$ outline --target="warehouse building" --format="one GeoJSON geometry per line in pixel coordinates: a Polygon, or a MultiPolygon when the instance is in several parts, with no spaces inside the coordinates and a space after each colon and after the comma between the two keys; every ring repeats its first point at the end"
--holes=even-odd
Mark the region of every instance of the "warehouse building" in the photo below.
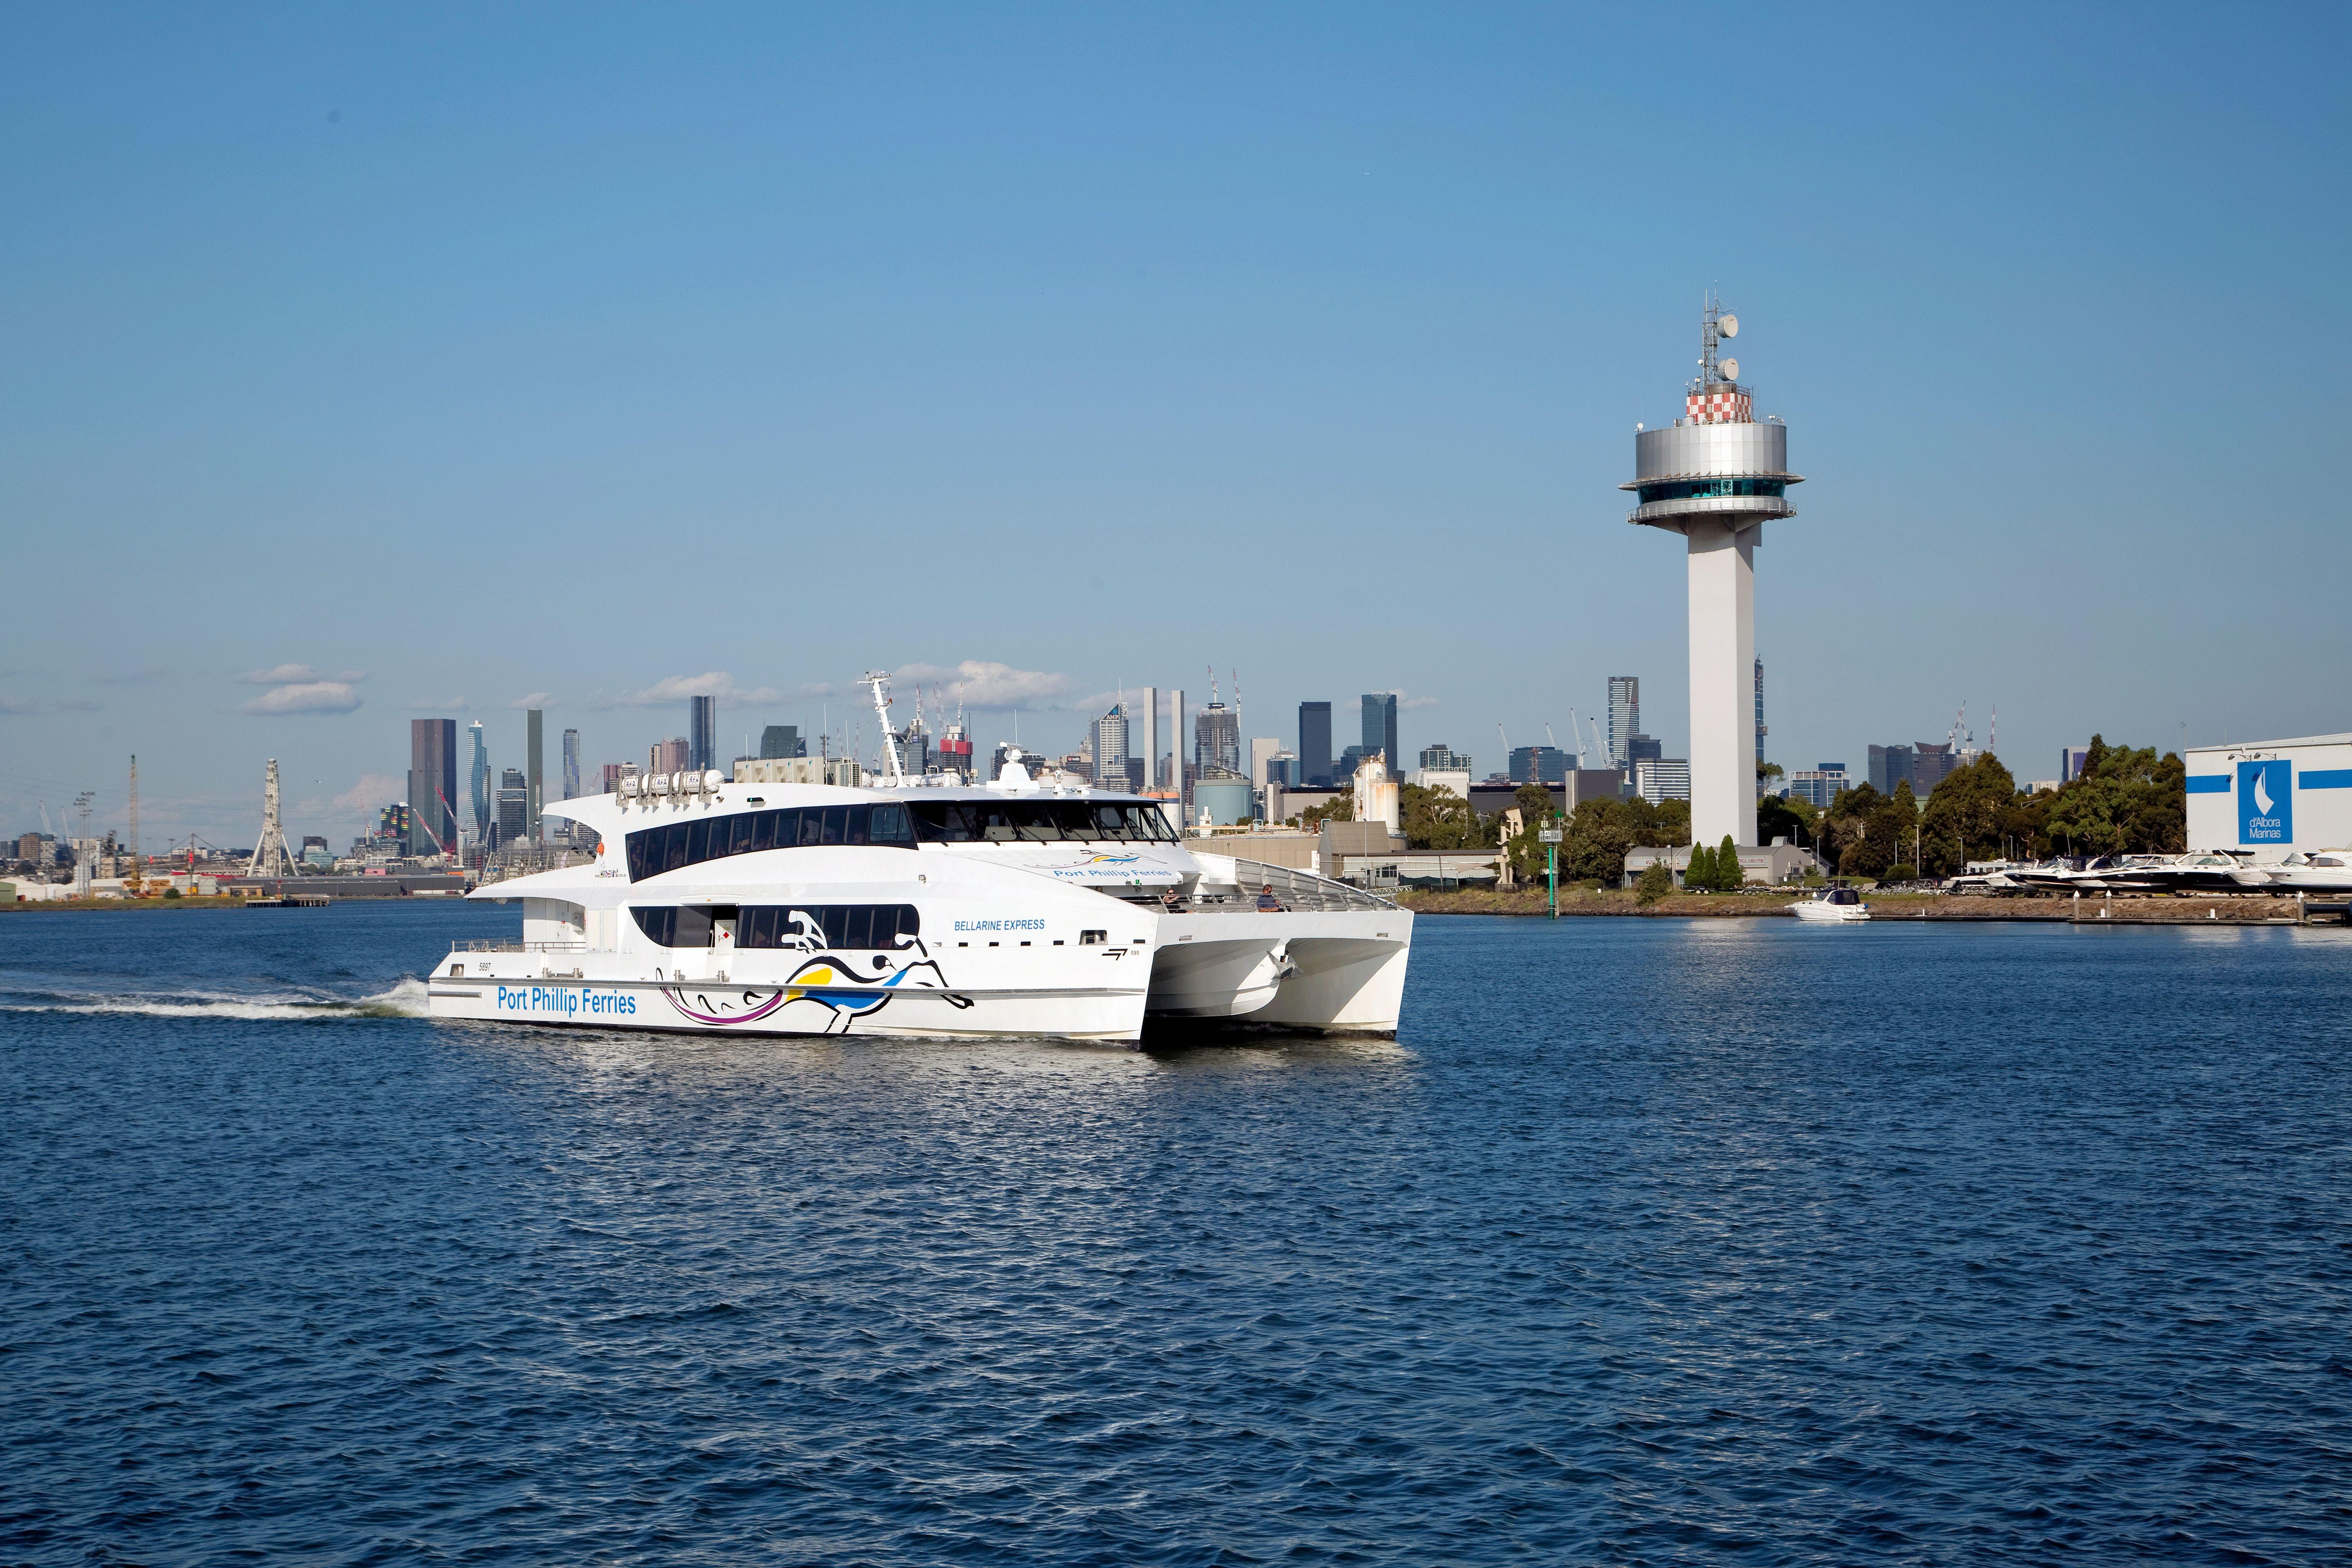
{"type": "Polygon", "coordinates": [[[2352,733],[2188,749],[2187,755],[2187,847],[2193,851],[2251,851],[2254,863],[2274,861],[2293,853],[2352,846],[2352,733]]]}

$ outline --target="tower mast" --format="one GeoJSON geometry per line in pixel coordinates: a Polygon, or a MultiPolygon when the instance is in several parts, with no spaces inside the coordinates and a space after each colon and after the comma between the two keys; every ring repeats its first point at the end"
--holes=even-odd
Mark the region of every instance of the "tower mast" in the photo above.
{"type": "Polygon", "coordinates": [[[1802,478],[1787,470],[1786,426],[1753,416],[1751,390],[1740,383],[1738,362],[1719,353],[1739,331],[1739,321],[1710,289],[1703,304],[1700,373],[1686,385],[1685,414],[1663,429],[1636,428],[1636,478],[1619,488],[1637,492],[1638,503],[1627,521],[1685,535],[1688,573],[1691,816],[1694,843],[1709,845],[1728,835],[1738,845],[1753,846],[1757,838],[1757,740],[1754,712],[1754,556],[1767,521],[1795,516],[1785,490],[1802,478]]]}

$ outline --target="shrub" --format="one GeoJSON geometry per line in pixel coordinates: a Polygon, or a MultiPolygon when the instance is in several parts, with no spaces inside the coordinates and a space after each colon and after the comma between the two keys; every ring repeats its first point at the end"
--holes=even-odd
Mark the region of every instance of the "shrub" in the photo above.
{"type": "Polygon", "coordinates": [[[1906,882],[1918,879],[1919,874],[1916,867],[1907,863],[1897,863],[1889,867],[1880,879],[1888,882],[1906,882]]]}
{"type": "Polygon", "coordinates": [[[1673,874],[1662,861],[1653,861],[1641,874],[1636,882],[1637,902],[1644,907],[1653,904],[1674,891],[1673,874]]]}
{"type": "Polygon", "coordinates": [[[166,900],[177,900],[183,897],[181,890],[176,888],[167,888],[162,896],[166,900]]]}

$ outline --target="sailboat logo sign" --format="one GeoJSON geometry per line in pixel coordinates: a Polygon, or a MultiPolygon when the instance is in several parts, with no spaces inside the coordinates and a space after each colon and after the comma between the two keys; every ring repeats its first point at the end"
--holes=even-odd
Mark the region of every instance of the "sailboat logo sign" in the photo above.
{"type": "Polygon", "coordinates": [[[2240,842],[2244,845],[2285,844],[2293,840],[2291,763],[2283,759],[2242,763],[2238,764],[2238,798],[2241,824],[2240,842]]]}

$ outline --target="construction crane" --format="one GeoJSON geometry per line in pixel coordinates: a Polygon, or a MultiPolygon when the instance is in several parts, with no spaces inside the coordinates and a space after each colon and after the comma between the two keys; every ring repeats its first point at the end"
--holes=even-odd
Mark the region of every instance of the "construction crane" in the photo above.
{"type": "Polygon", "coordinates": [[[1576,744],[1574,749],[1577,760],[1577,766],[1580,770],[1587,766],[1587,749],[1580,721],[1578,710],[1571,705],[1570,711],[1571,736],[1576,744]]]}

